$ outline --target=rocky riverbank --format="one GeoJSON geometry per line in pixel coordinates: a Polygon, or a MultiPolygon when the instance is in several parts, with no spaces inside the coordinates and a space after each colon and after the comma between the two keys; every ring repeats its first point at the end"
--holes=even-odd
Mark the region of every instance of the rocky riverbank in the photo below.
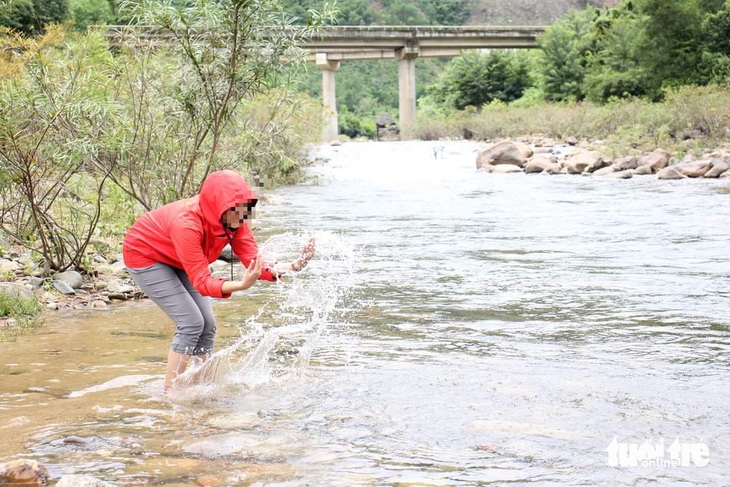
{"type": "Polygon", "coordinates": [[[660,180],[695,178],[730,178],[730,148],[706,150],[699,156],[687,155],[679,158],[665,150],[659,148],[650,153],[627,155],[615,158],[607,155],[602,142],[579,141],[570,138],[562,142],[547,139],[529,140],[507,140],[490,143],[478,152],[476,160],[476,168],[491,173],[517,173],[554,175],[559,174],[568,174],[620,179],[627,179],[637,176],[648,176],[653,175],[660,180]]]}

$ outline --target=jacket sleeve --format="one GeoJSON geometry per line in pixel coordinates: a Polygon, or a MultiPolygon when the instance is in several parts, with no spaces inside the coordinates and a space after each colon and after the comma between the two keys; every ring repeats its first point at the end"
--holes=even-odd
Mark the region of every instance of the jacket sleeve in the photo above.
{"type": "MultiPolygon", "coordinates": [[[[241,226],[237,232],[231,243],[231,247],[234,253],[247,269],[251,262],[256,259],[258,252],[258,246],[250,229],[246,226],[241,226]]],[[[261,275],[258,279],[273,282],[277,280],[271,269],[271,265],[265,262],[262,265],[261,275]]]]}
{"type": "Polygon", "coordinates": [[[219,298],[228,298],[231,294],[222,294],[222,286],[225,280],[214,278],[211,274],[206,257],[202,247],[202,230],[190,225],[186,225],[184,221],[176,220],[171,226],[171,239],[179,260],[182,264],[183,268],[194,287],[201,295],[219,298]]]}

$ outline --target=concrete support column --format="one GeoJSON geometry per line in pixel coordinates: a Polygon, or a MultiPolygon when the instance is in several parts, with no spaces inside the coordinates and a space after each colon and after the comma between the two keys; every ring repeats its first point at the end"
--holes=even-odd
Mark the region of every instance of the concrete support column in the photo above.
{"type": "Polygon", "coordinates": [[[322,72],[322,87],[324,112],[323,142],[330,142],[338,139],[338,118],[336,100],[336,72],[339,68],[341,62],[328,60],[327,53],[316,53],[316,63],[318,67],[322,72]]]}
{"type": "Polygon", "coordinates": [[[420,52],[418,46],[408,46],[397,51],[396,54],[399,64],[399,125],[402,138],[410,138],[415,130],[416,120],[416,83],[415,62],[420,52]]]}

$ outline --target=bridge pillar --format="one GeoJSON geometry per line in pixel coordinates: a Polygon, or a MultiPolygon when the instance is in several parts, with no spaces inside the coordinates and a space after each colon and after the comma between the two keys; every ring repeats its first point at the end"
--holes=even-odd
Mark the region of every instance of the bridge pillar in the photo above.
{"type": "Polygon", "coordinates": [[[418,46],[407,46],[395,52],[399,63],[399,124],[402,138],[410,138],[415,130],[416,120],[416,83],[415,62],[420,53],[418,46]]]}
{"type": "Polygon", "coordinates": [[[316,65],[322,72],[322,86],[324,114],[323,138],[323,142],[330,142],[338,139],[338,118],[336,102],[336,72],[339,68],[341,62],[329,60],[326,53],[316,53],[316,65]]]}

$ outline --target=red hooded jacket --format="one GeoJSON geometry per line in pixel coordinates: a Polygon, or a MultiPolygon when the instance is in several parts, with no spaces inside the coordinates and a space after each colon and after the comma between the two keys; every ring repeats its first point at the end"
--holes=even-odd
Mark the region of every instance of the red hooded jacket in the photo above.
{"type": "MultiPolygon", "coordinates": [[[[218,171],[210,174],[204,182],[199,195],[171,203],[142,215],[127,232],[123,244],[123,259],[128,268],[142,268],[161,263],[184,270],[193,285],[202,295],[226,299],[230,294],[222,294],[222,285],[225,280],[213,278],[208,266],[218,258],[225,245],[230,243],[234,253],[246,268],[256,257],[259,249],[246,222],[236,230],[225,229],[221,222],[221,216],[227,209],[258,198],[242,177],[233,171],[218,171]]],[[[260,280],[276,281],[270,269],[262,268],[260,280]]]]}

